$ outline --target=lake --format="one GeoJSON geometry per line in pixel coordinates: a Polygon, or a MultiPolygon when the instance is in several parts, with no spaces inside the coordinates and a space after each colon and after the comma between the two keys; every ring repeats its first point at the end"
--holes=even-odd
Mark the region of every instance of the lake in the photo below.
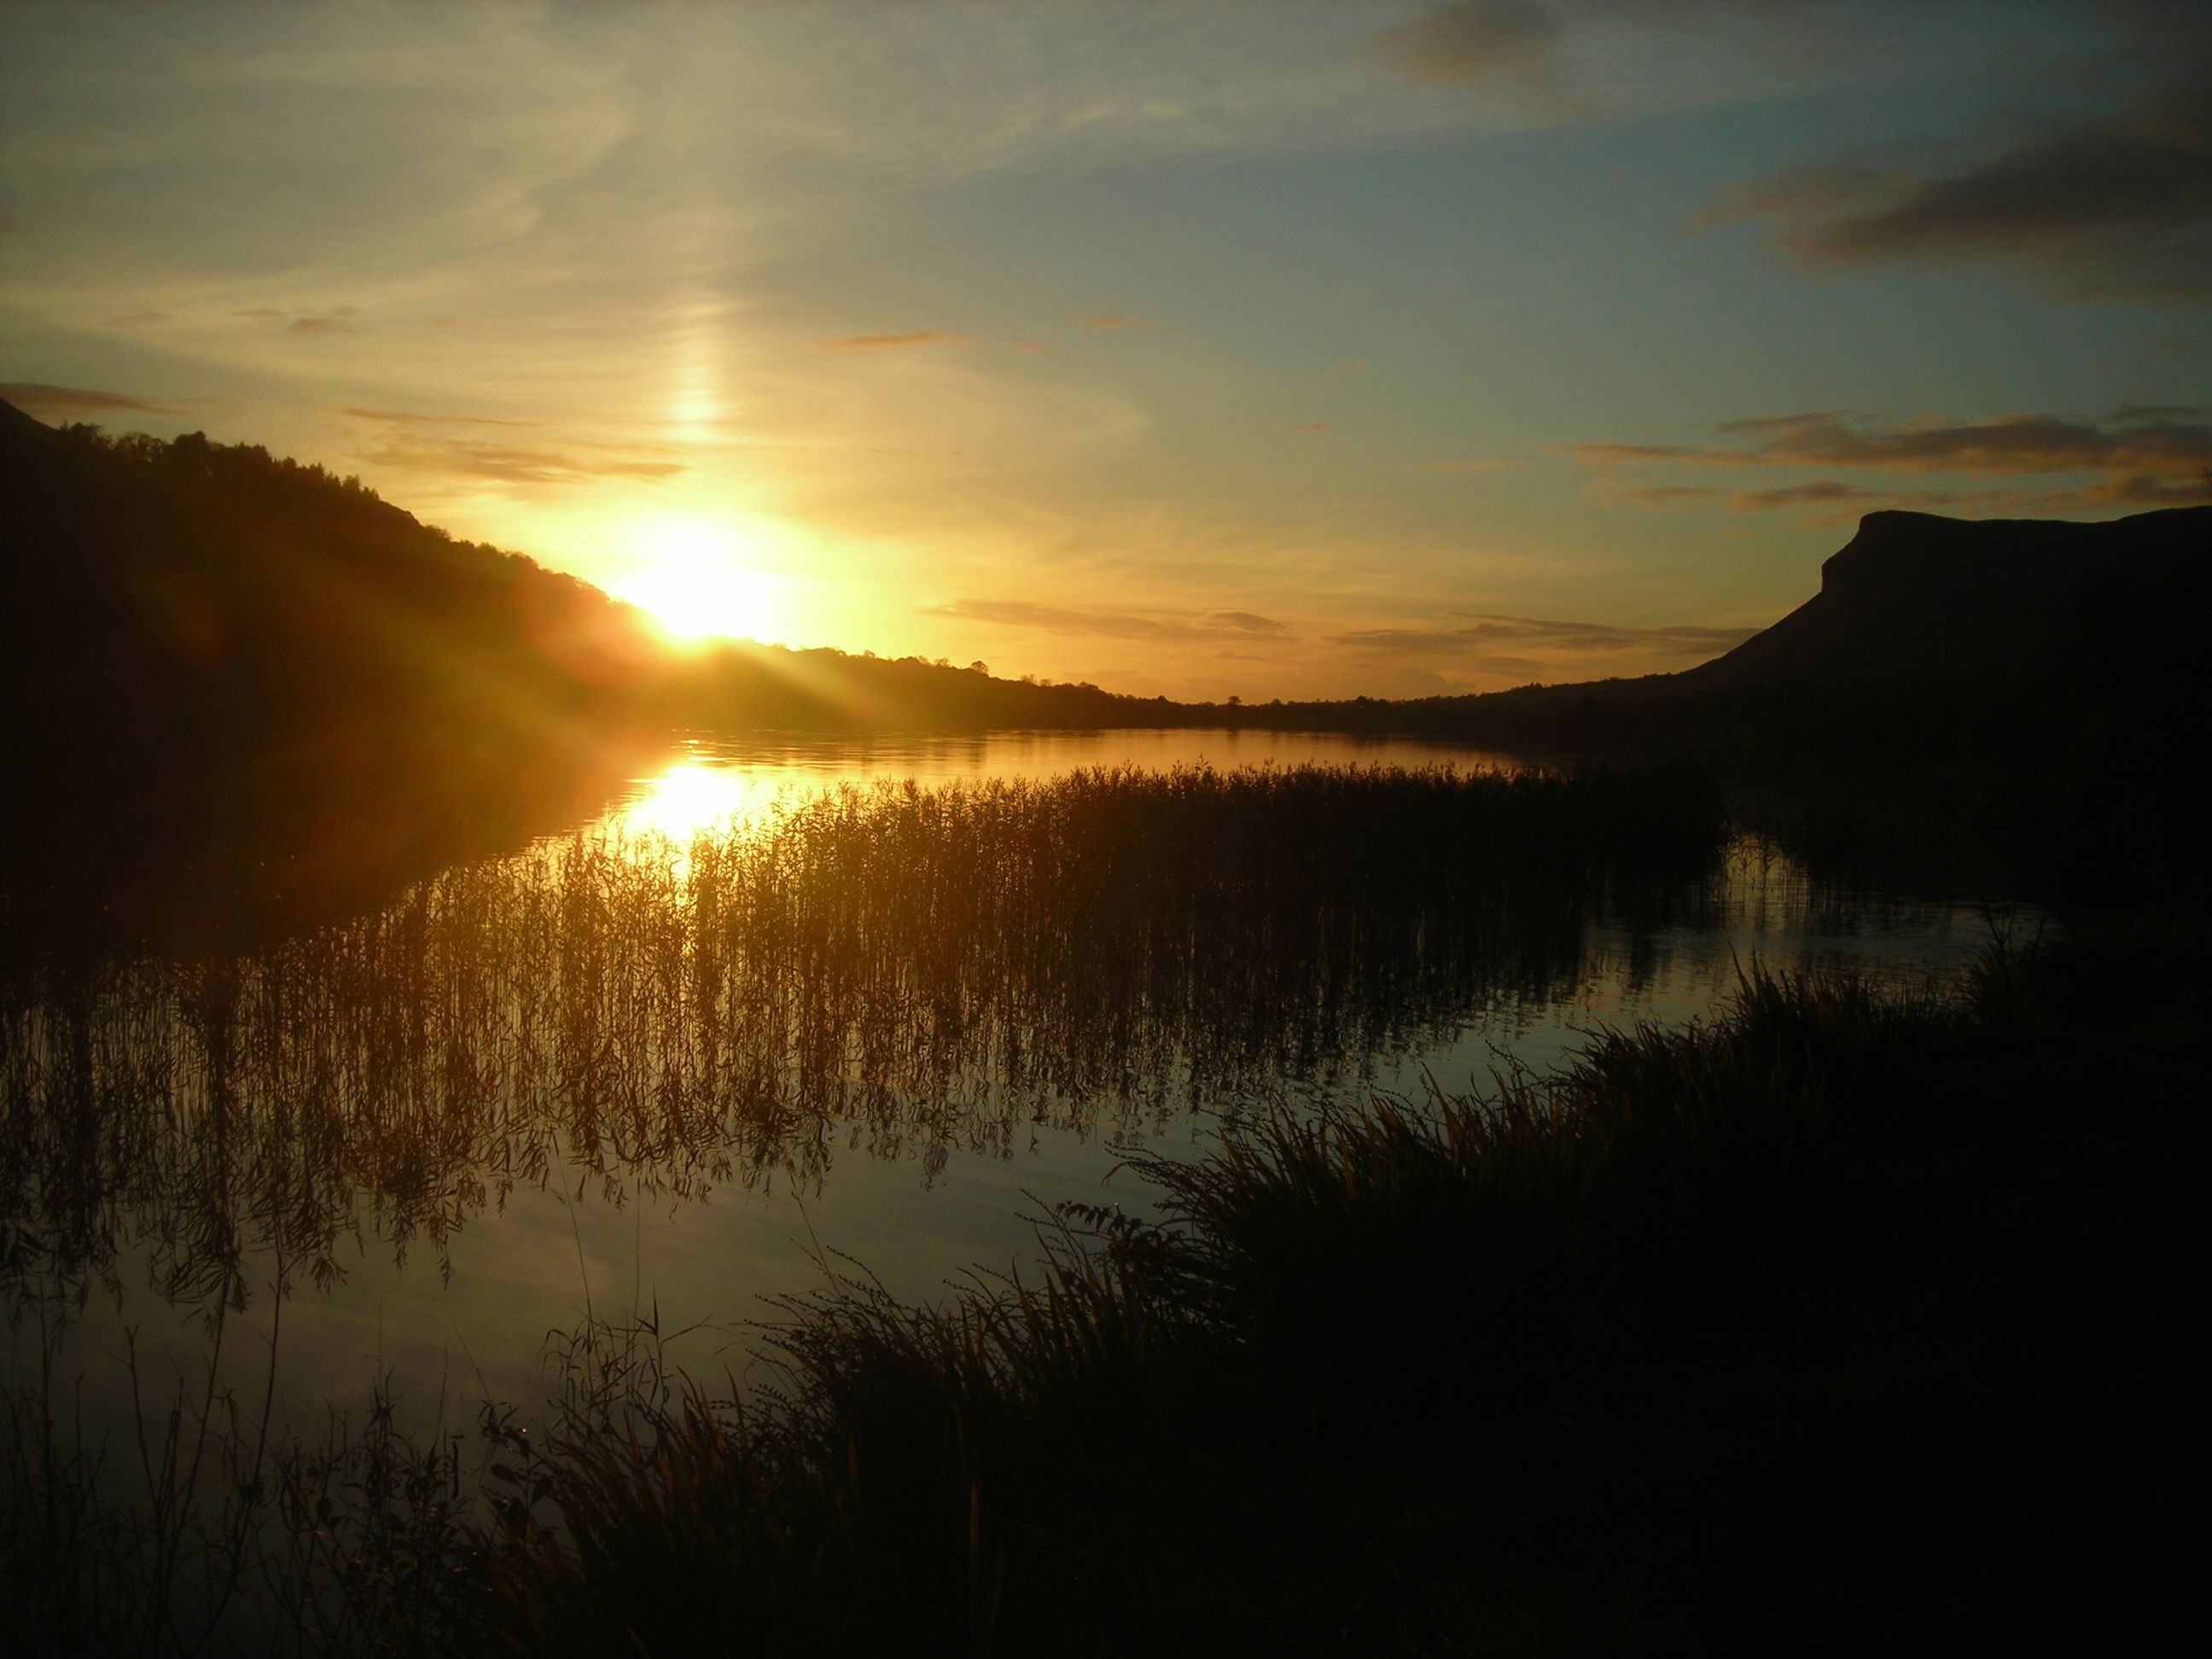
{"type": "Polygon", "coordinates": [[[1748,966],[1857,970],[1903,990],[1942,986],[2019,914],[1823,886],[1777,848],[1747,836],[1641,851],[1639,821],[1584,825],[1534,793],[1486,805],[1437,769],[1528,771],[1507,757],[1423,743],[1251,732],[1176,731],[906,739],[694,740],[571,832],[419,881],[386,904],[237,957],[138,957],[14,972],[5,987],[0,1270],[16,1391],[63,1378],[95,1428],[118,1429],[216,1375],[282,1424],[364,1412],[380,1387],[410,1425],[462,1421],[473,1401],[541,1399],[549,1339],[591,1317],[689,1329],[677,1357],[713,1376],[745,1367],[743,1321],[856,1263],[902,1297],[928,1297],[969,1269],[1014,1272],[1035,1257],[1034,1220],[1060,1200],[1147,1206],[1128,1154],[1199,1154],[1237,1116],[1390,1095],[1480,1090],[1503,1067],[1555,1068],[1597,1027],[1705,1015],[1748,966]]]}

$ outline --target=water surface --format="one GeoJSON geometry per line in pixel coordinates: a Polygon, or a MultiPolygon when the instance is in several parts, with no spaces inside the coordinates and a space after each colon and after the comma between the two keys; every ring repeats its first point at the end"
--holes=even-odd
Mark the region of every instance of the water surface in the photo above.
{"type": "Polygon", "coordinates": [[[1505,766],[1506,758],[1434,744],[1279,733],[1175,731],[914,739],[697,741],[571,832],[420,882],[387,906],[241,957],[126,960],[17,979],[7,986],[0,1272],[19,1386],[44,1353],[109,1424],[132,1418],[128,1362],[190,1382],[212,1363],[246,1388],[273,1375],[283,1417],[360,1409],[380,1378],[422,1421],[470,1398],[538,1396],[547,1339],[589,1315],[702,1326],[686,1352],[702,1367],[744,1364],[736,1325],[840,1261],[863,1263],[900,1295],[928,1296],[971,1266],[1013,1270],[1034,1254],[1028,1218],[1057,1200],[1147,1204],[1122,1162],[1132,1150],[1194,1155],[1240,1114],[1482,1085],[1498,1066],[1553,1067],[1600,1025],[1699,1018],[1748,966],[1858,969],[1899,988],[1942,984],[1991,934],[1980,908],[1825,890],[1771,846],[1741,838],[1691,872],[1645,867],[1561,881],[1382,823],[1374,845],[1268,848],[1267,824],[1197,790],[1125,811],[1108,781],[1035,791],[1087,769],[1505,766]]]}

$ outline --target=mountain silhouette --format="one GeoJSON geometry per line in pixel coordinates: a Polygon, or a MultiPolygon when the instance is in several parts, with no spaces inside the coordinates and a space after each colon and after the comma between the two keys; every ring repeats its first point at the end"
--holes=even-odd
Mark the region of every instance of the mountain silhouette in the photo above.
{"type": "Polygon", "coordinates": [[[1819,594],[1723,656],[1680,675],[1684,685],[1703,690],[1806,682],[1872,686],[2003,681],[2048,670],[2079,647],[2082,621],[2121,592],[2156,590],[2179,579],[2190,562],[2212,553],[2212,507],[2154,511],[2103,524],[2035,520],[1964,520],[1918,513],[1888,510],[1866,514],[1851,542],[1823,563],[1819,594]]]}
{"type": "Polygon", "coordinates": [[[2194,663],[2194,647],[2172,635],[2179,618],[2195,617],[2212,561],[2212,507],[2186,507],[2094,524],[2041,520],[1966,520],[1896,510],[1866,514],[1852,540],[1823,563],[1819,593],[1723,655],[1680,672],[1391,702],[1364,698],[1203,710],[1222,723],[1438,733],[1510,747],[1641,754],[1657,747],[1719,757],[1802,740],[1808,719],[1826,727],[1817,747],[1848,746],[1854,728],[1868,743],[1921,748],[1984,701],[2035,698],[2053,678],[2077,675],[2088,665],[2112,688],[2194,663]]]}

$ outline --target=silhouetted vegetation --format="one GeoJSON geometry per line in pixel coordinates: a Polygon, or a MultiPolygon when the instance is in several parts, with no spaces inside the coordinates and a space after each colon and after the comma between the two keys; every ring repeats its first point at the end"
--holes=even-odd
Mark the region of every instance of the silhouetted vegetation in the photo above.
{"type": "Polygon", "coordinates": [[[0,909],[11,935],[85,927],[71,896],[95,880],[115,927],[161,926],[168,909],[205,921],[289,904],[308,916],[372,899],[457,857],[484,854],[587,814],[654,734],[628,740],[628,696],[651,650],[632,616],[586,584],[425,527],[349,479],[191,433],[169,443],[76,428],[57,433],[0,406],[0,705],[9,709],[0,760],[21,805],[0,826],[0,909]]]}
{"type": "Polygon", "coordinates": [[[1299,769],[1249,772],[1082,772],[1053,782],[841,790],[683,846],[583,835],[517,857],[448,868],[382,908],[243,955],[19,960],[0,974],[0,1286],[64,1300],[111,1274],[118,1252],[150,1248],[168,1301],[212,1307],[235,1295],[258,1251],[322,1275],[368,1205],[393,1248],[430,1249],[514,1182],[590,1174],[617,1187],[672,1197],[781,1173],[817,1182],[840,1139],[935,1164],[954,1146],[1003,1152],[1033,1123],[1157,1122],[1285,1080],[1318,1080],[1404,1047],[1499,991],[1540,996],[1578,977],[1592,916],[1689,912],[1720,845],[1717,799],[1696,775],[1499,775],[1299,769]]]}
{"type": "Polygon", "coordinates": [[[556,1520],[517,1554],[483,1535],[494,1627],[516,1651],[1012,1652],[1669,1651],[1742,1644],[1832,1651],[2154,1639],[2179,1605],[2154,1495],[2179,1493],[2154,1465],[2179,1401],[2137,1392],[2179,1361],[2160,1313],[2185,1296],[2185,1198],[2156,1173],[2177,1118],[2121,1091],[2194,1069],[2177,1032],[2119,1055],[2036,1002],[2045,969],[1996,960],[1963,1004],[1886,1004],[1854,985],[1753,977],[1711,1026],[1606,1036],[1559,1079],[1504,1078],[1494,1095],[1266,1122],[1199,1164],[1146,1163],[1162,1218],[1070,1210],[1034,1283],[977,1286],[937,1310],[902,1309],[860,1280],[790,1304],[767,1338],[786,1364],[781,1389],[740,1404],[681,1393],[629,1418],[574,1422],[549,1468],[556,1520]]]}
{"type": "Polygon", "coordinates": [[[550,1440],[495,1408],[481,1422],[495,1464],[471,1490],[440,1448],[396,1443],[386,1429],[272,1459],[281,1490],[330,1498],[309,1534],[327,1553],[307,1608],[319,1647],[371,1652],[755,1653],[1664,1651],[1753,1645],[1832,1652],[2089,1642],[2137,1648],[2172,1635],[2186,1545],[2165,1536],[2187,1283],[2186,1121],[2172,1086],[2195,1071],[2193,1033],[2166,1016],[2201,994],[2201,964],[2112,1042],[2112,963],[2144,959],[2135,937],[2029,959],[1994,957],[1956,999],[1883,1001],[1858,984],[1752,975],[1710,1025],[1607,1035],[1559,1077],[1501,1076],[1490,1093],[1251,1121],[1200,1162],[1140,1161],[1122,1211],[1065,1206],[1043,1227],[1044,1261],[1025,1281],[977,1280],[934,1307],[904,1306],[854,1274],[786,1303],[758,1334],[772,1369],[745,1388],[684,1376],[658,1328],[586,1328],[566,1351],[567,1405],[550,1440]]]}

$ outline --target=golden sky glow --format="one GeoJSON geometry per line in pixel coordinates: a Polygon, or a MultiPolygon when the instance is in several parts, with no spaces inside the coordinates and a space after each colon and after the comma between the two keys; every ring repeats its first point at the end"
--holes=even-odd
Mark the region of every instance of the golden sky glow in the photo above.
{"type": "Polygon", "coordinates": [[[1820,562],[1871,507],[2097,516],[2205,498],[2212,204],[2203,189],[2212,27],[2120,3],[1619,4],[1605,0],[1258,0],[1200,6],[871,4],[0,7],[0,392],[43,418],[254,442],[360,476],[417,516],[599,581],[687,637],[728,632],[1185,696],[1403,695],[1680,668],[1711,655],[1812,592],[1820,562]]]}

